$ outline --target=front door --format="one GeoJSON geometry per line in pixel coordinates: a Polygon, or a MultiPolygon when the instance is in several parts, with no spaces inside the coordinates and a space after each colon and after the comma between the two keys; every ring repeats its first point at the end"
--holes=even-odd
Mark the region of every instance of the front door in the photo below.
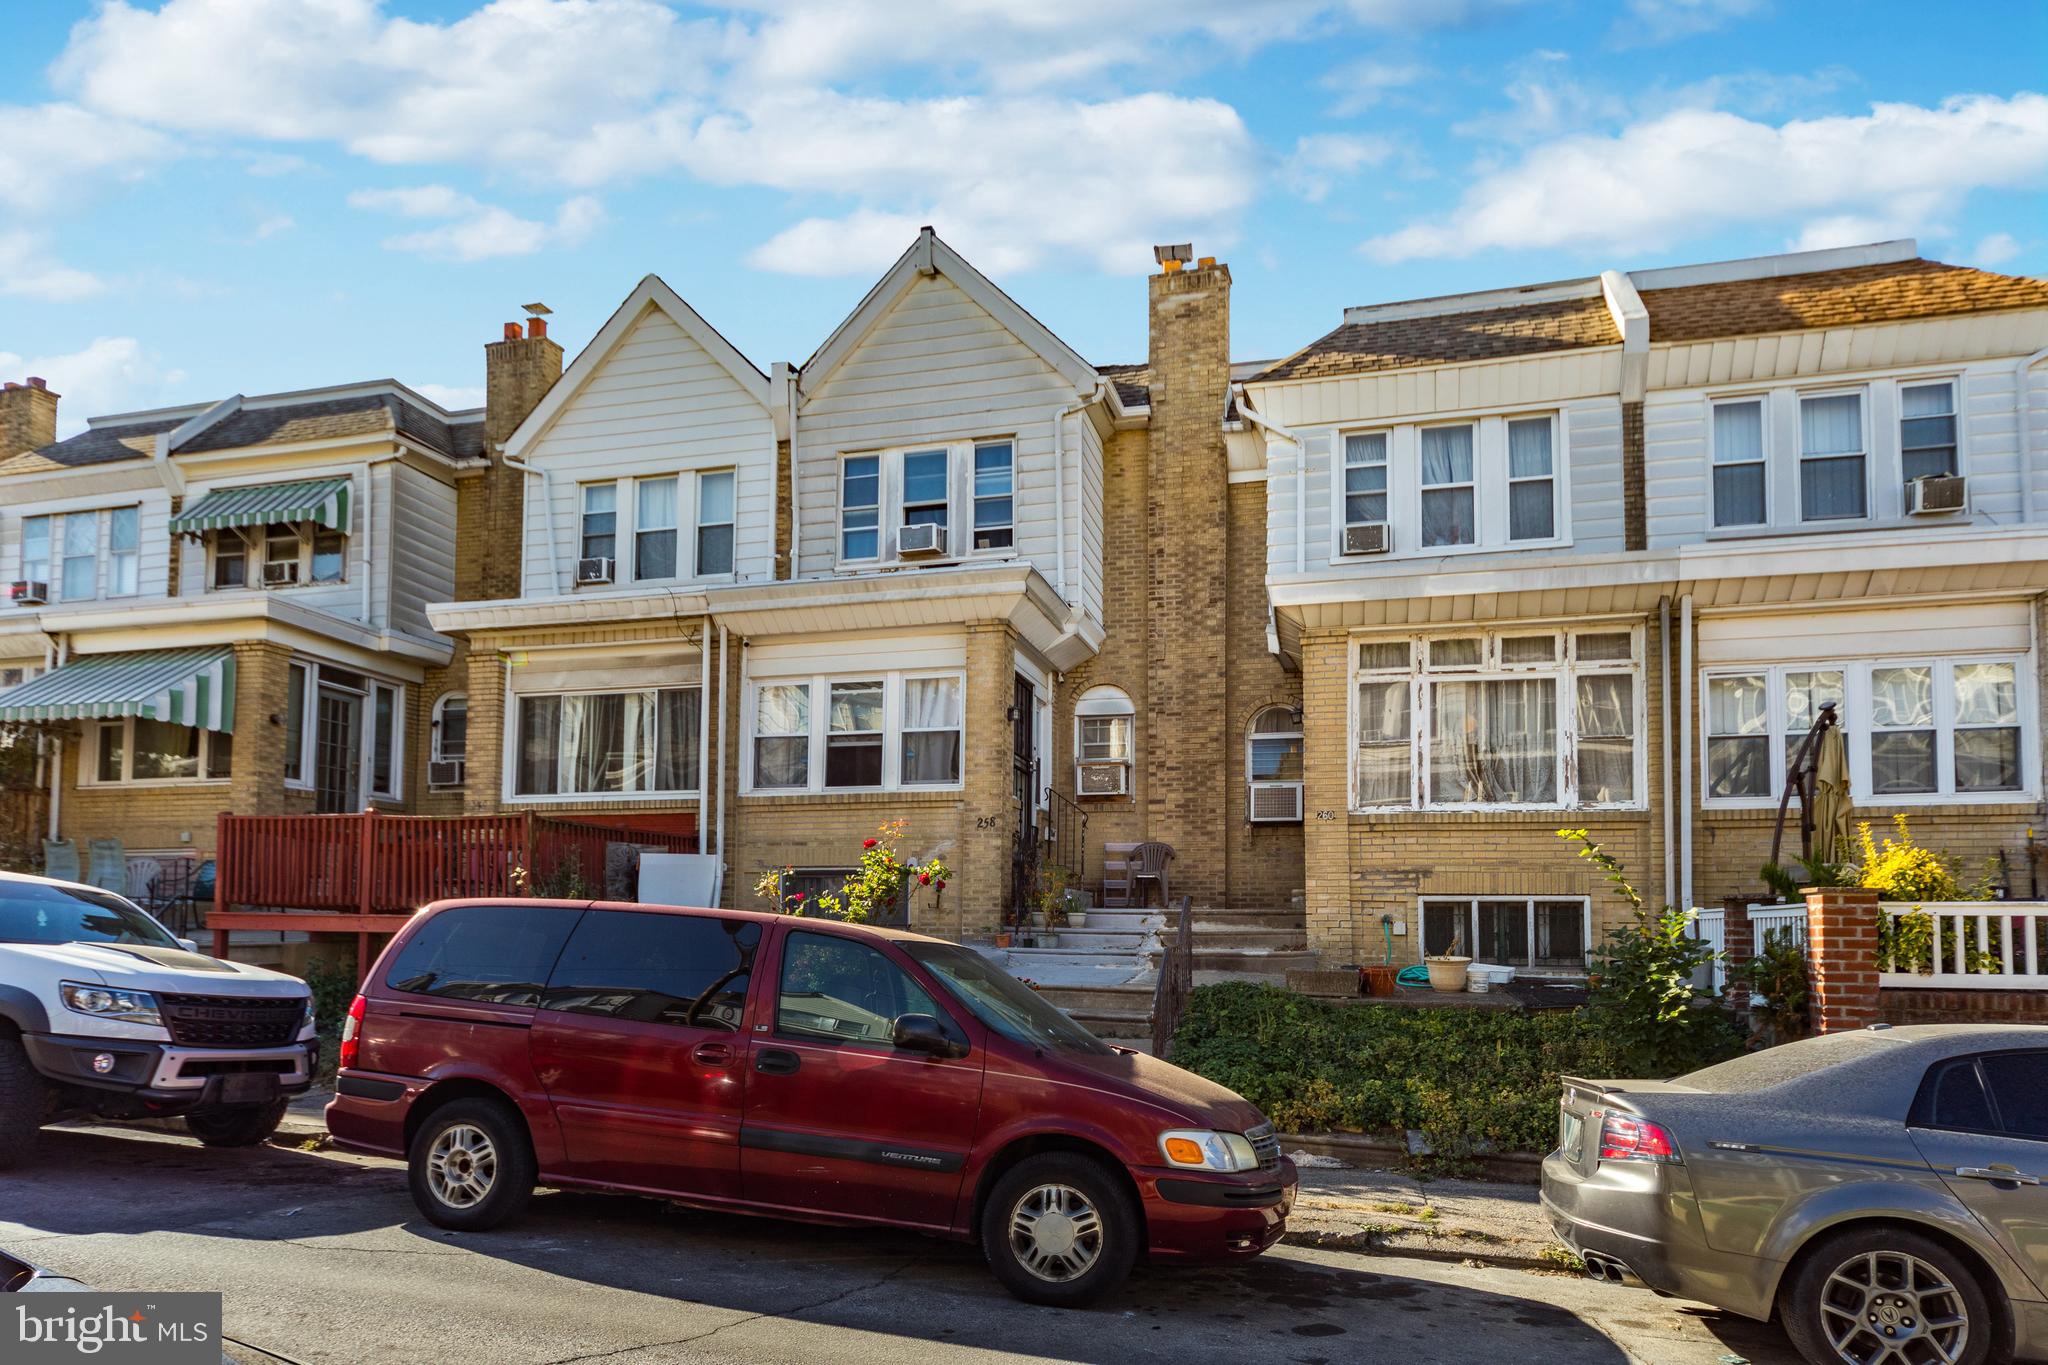
{"type": "Polygon", "coordinates": [[[315,798],[317,813],[353,813],[360,810],[361,730],[363,699],[360,694],[322,686],[317,695],[314,755],[315,798]]]}
{"type": "Polygon", "coordinates": [[[968,1031],[891,955],[869,942],[826,932],[787,929],[782,934],[776,993],[757,1004],[742,1140],[743,1187],[749,1202],[799,1212],[910,1223],[935,1229],[949,1228],[978,1119],[984,1058],[979,1047],[958,1059],[895,1049],[893,1021],[902,1014],[933,1014],[965,1044],[968,1031]]]}
{"type": "Polygon", "coordinates": [[[1983,1224],[2040,1288],[2048,1289],[2048,1052],[2007,1051],[1938,1063],[1926,1082],[1908,1130],[1915,1144],[1953,1195],[1983,1224]]]}
{"type": "Polygon", "coordinates": [[[741,1025],[761,932],[759,922],[702,914],[603,911],[586,914],[557,960],[533,1020],[530,1045],[535,1071],[549,1091],[566,1150],[568,1170],[578,1178],[630,1188],[719,1201],[739,1198],[739,1137],[749,1044],[741,1025]]]}
{"type": "Polygon", "coordinates": [[[1014,677],[1013,700],[1013,788],[1019,811],[1020,829],[1030,825],[1037,802],[1037,724],[1035,688],[1030,680],[1020,674],[1014,677]]]}

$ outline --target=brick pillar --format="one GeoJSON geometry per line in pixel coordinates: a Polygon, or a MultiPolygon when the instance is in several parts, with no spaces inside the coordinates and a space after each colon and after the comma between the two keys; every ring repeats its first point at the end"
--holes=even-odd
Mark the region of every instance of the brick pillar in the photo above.
{"type": "MultiPolygon", "coordinates": [[[[1015,797],[1012,733],[1007,713],[1014,700],[1015,642],[1007,623],[978,623],[968,627],[965,745],[957,851],[947,856],[957,875],[949,883],[938,919],[930,925],[914,925],[922,931],[982,939],[995,934],[1008,904],[1013,841],[1018,825],[1018,803],[1015,797]]],[[[919,903],[926,914],[930,909],[928,900],[919,903]]]]}
{"type": "Polygon", "coordinates": [[[1734,968],[1745,967],[1756,956],[1758,948],[1749,914],[1747,897],[1742,896],[1728,896],[1723,899],[1725,952],[1730,966],[1734,968]]]}
{"type": "Polygon", "coordinates": [[[1342,633],[1305,636],[1301,644],[1301,678],[1304,720],[1304,848],[1307,946],[1322,953],[1326,964],[1360,961],[1358,929],[1352,907],[1349,832],[1348,640],[1342,633]],[[1334,820],[1317,818],[1322,811],[1335,812],[1334,820]]]}
{"type": "MultiPolygon", "coordinates": [[[[284,769],[287,738],[283,723],[288,699],[290,648],[280,644],[250,641],[233,645],[236,673],[235,726],[229,809],[239,815],[272,815],[284,813],[284,769]]],[[[306,723],[311,724],[312,699],[308,697],[306,723]]]]}
{"type": "Polygon", "coordinates": [[[501,808],[503,746],[506,718],[503,665],[495,648],[474,648],[467,655],[468,730],[463,798],[467,814],[496,814],[501,808]]]}
{"type": "Polygon", "coordinates": [[[1859,888],[1830,888],[1806,890],[1811,1007],[1817,1033],[1832,1033],[1866,1027],[1879,1019],[1877,948],[1878,892],[1859,888]]]}
{"type": "Polygon", "coordinates": [[[1225,656],[1228,645],[1228,466],[1222,423],[1229,383],[1229,270],[1205,258],[1194,267],[1153,275],[1149,281],[1150,404],[1146,528],[1149,569],[1147,693],[1138,703],[1145,718],[1145,838],[1173,845],[1172,888],[1202,904],[1222,904],[1227,884],[1227,774],[1242,773],[1229,759],[1225,656]]]}
{"type": "Polygon", "coordinates": [[[1633,551],[1647,548],[1646,464],[1645,445],[1644,403],[1639,400],[1622,402],[1622,454],[1625,548],[1633,551]]]}

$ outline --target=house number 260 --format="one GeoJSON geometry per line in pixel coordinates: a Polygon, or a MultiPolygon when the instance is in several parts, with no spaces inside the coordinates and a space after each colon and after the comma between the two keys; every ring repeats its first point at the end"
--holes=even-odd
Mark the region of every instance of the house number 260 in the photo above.
{"type": "Polygon", "coordinates": [[[1316,818],[1320,821],[1335,821],[1338,817],[1338,811],[1326,809],[1316,811],[1316,818]]]}

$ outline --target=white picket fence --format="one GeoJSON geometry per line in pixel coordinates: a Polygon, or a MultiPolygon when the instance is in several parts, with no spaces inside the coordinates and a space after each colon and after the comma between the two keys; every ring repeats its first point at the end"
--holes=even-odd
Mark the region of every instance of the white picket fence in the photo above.
{"type": "MultiPolygon", "coordinates": [[[[1774,939],[1789,937],[1803,946],[1806,940],[1807,915],[1804,904],[1778,905],[1752,904],[1747,907],[1752,929],[1752,942],[1757,952],[1774,939]]],[[[1708,978],[1700,983],[1702,988],[1718,992],[1725,985],[1727,944],[1725,911],[1720,907],[1696,907],[1693,912],[1693,937],[1707,943],[1716,955],[1708,970],[1708,978]]]]}
{"type": "MultiPolygon", "coordinates": [[[[1935,960],[1904,969],[1896,962],[1880,963],[1880,985],[1892,987],[2029,990],[2048,987],[2048,903],[1981,901],[1885,905],[1884,910],[1895,918],[1924,913],[1934,929],[1935,960]]],[[[1757,952],[1774,939],[1787,937],[1803,946],[1807,938],[1807,910],[1804,904],[1750,904],[1748,908],[1754,946],[1757,952]]],[[[1704,906],[1693,911],[1693,936],[1707,943],[1717,955],[1709,979],[1700,984],[1718,991],[1725,983],[1727,939],[1724,910],[1704,906]]]]}

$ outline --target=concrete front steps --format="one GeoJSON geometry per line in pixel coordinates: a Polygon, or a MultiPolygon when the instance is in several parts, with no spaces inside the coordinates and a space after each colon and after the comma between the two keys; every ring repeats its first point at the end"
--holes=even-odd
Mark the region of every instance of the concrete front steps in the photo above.
{"type": "Polygon", "coordinates": [[[1135,1046],[1140,1043],[1149,1051],[1155,985],[1148,981],[1114,986],[1040,986],[1039,994],[1099,1037],[1135,1046]]]}
{"type": "MultiPolygon", "coordinates": [[[[1299,910],[1289,908],[1198,907],[1190,917],[1194,957],[1194,983],[1199,986],[1229,981],[1245,981],[1284,985],[1287,971],[1313,968],[1321,964],[1319,955],[1307,949],[1305,918],[1299,910]]],[[[1156,972],[1163,945],[1148,951],[1148,964],[1156,972]]],[[[1169,931],[1162,929],[1162,940],[1169,931]]]]}

